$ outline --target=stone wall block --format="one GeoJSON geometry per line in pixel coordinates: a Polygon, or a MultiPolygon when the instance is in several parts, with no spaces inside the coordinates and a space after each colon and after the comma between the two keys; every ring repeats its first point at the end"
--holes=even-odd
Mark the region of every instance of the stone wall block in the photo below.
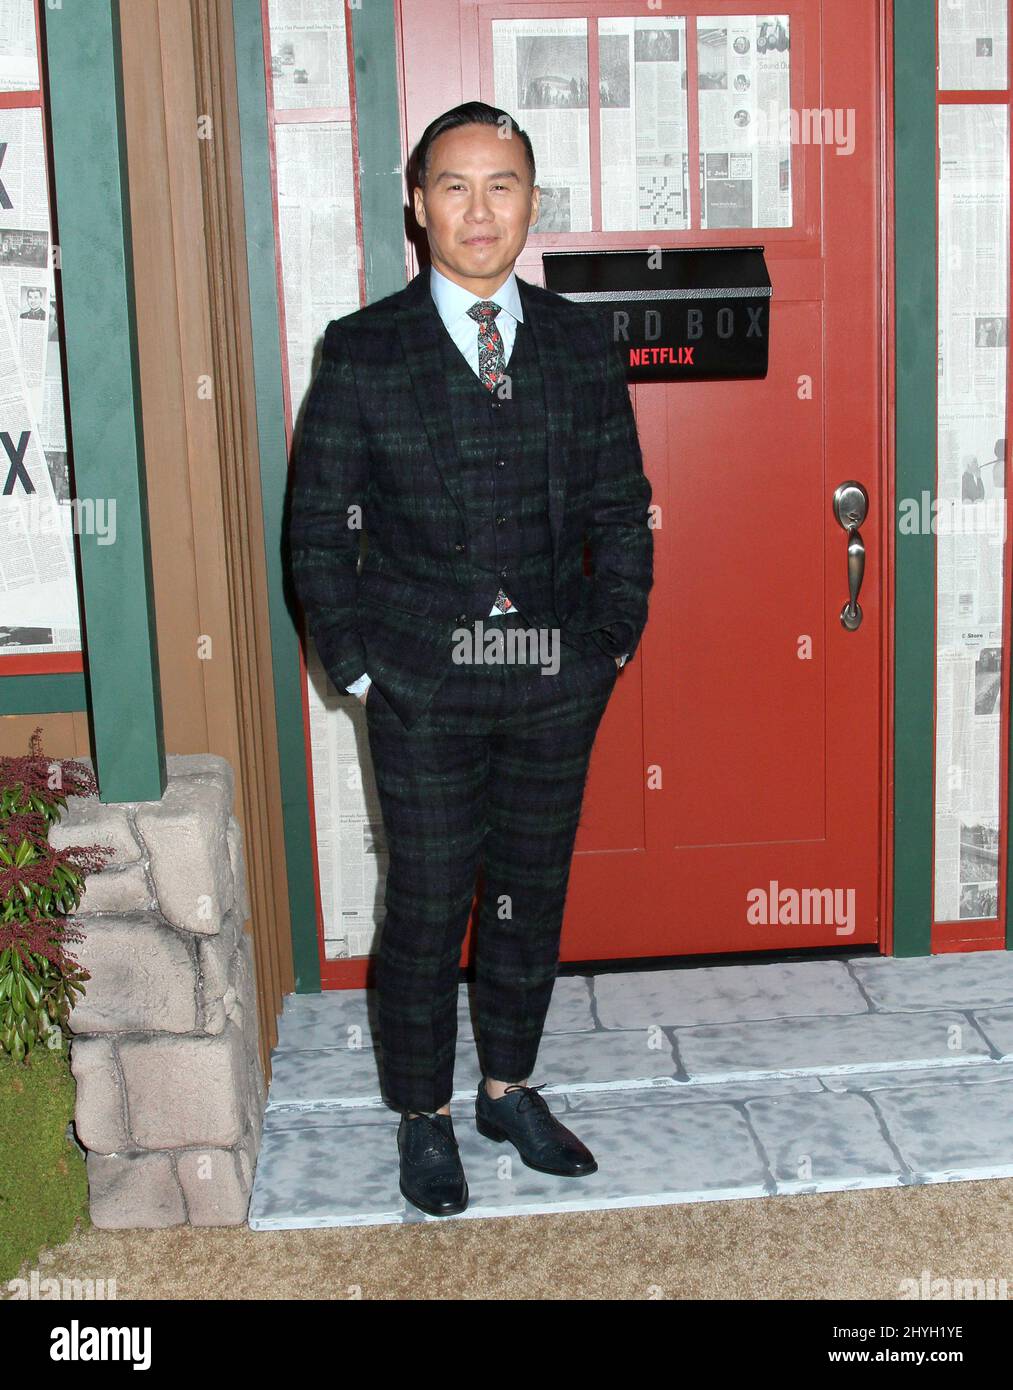
{"type": "Polygon", "coordinates": [[[186,1222],[186,1211],[182,1192],[169,1154],[112,1153],[107,1155],[90,1152],[86,1161],[89,1190],[90,1215],[95,1227],[106,1229],[158,1228],[182,1224],[186,1222]]]}
{"type": "Polygon", "coordinates": [[[105,868],[121,867],[140,862],[142,850],[132,830],[126,805],[102,803],[92,797],[69,796],[60,820],[49,829],[48,841],[56,849],[66,849],[75,845],[87,846],[94,844],[112,846],[114,852],[106,861],[105,868]]]}
{"type": "MultiPolygon", "coordinates": [[[[125,1125],[123,1084],[111,1038],[75,1038],[71,1044],[70,1063],[76,1086],[74,1125],[78,1138],[87,1150],[101,1154],[107,1154],[132,1147],[125,1125]]],[[[71,1013],[72,1019],[77,1011],[71,1013]]]]}
{"type": "Polygon", "coordinates": [[[219,931],[223,917],[234,904],[234,884],[226,830],[231,809],[223,779],[190,777],[170,781],[160,802],[140,803],[134,820],[147,849],[151,874],[162,913],[172,925],[195,933],[212,934],[219,931]]]}
{"type": "Polygon", "coordinates": [[[83,891],[77,911],[78,915],[101,913],[124,913],[150,911],[157,906],[155,896],[143,864],[139,862],[124,867],[110,868],[86,876],[83,891]]]}
{"type": "Polygon", "coordinates": [[[244,923],[250,918],[251,912],[248,894],[247,870],[243,848],[243,837],[242,828],[233,814],[228,821],[227,836],[235,888],[236,909],[238,913],[240,924],[244,923]]]}
{"type": "Polygon", "coordinates": [[[252,1171],[240,1144],[236,1149],[187,1150],[177,1156],[177,1169],[191,1224],[203,1226],[235,1225],[245,1223],[252,1189],[252,1171]]]}
{"type": "Polygon", "coordinates": [[[229,1023],[220,1036],[125,1038],[120,1045],[120,1062],[126,1088],[129,1132],[137,1148],[172,1150],[197,1146],[230,1147],[239,1141],[248,1119],[244,1111],[249,1090],[242,1032],[229,1023]]]}
{"type": "Polygon", "coordinates": [[[74,927],[84,933],[84,941],[72,944],[74,955],[91,974],[84,996],[70,1012],[70,1027],[75,1034],[130,1032],[142,1030],[187,1033],[196,1028],[196,971],[191,941],[151,914],[72,919],[74,927]]]}

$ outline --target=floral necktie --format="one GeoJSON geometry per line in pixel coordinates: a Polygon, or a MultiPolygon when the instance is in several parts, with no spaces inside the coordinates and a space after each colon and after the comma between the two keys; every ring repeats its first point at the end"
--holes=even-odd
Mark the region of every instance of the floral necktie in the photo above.
{"type": "Polygon", "coordinates": [[[482,382],[490,391],[495,389],[503,373],[505,362],[504,343],[494,320],[502,308],[493,301],[476,301],[467,312],[478,323],[479,365],[479,375],[482,382]]]}
{"type": "MultiPolygon", "coordinates": [[[[503,374],[505,363],[505,353],[503,341],[495,322],[501,307],[493,301],[486,300],[475,302],[467,312],[478,324],[479,376],[483,384],[491,391],[495,390],[503,374]]],[[[513,603],[501,588],[494,601],[494,606],[504,614],[513,608],[513,603]]]]}

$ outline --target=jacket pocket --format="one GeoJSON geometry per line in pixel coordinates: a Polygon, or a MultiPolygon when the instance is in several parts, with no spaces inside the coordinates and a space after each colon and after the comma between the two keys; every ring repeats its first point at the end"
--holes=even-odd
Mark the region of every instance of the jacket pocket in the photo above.
{"type": "Polygon", "coordinates": [[[373,603],[383,607],[390,607],[420,615],[428,613],[432,607],[435,596],[433,590],[405,581],[396,579],[383,570],[365,570],[359,577],[357,594],[359,603],[373,603]]]}

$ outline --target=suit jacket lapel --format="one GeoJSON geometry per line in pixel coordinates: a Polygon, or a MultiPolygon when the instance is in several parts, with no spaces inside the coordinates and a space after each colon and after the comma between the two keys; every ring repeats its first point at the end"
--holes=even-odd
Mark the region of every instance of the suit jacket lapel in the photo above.
{"type": "Polygon", "coordinates": [[[567,440],[571,434],[571,406],[566,368],[567,356],[567,341],[558,316],[549,305],[532,295],[530,283],[517,276],[517,280],[526,324],[531,328],[531,336],[538,358],[544,397],[547,452],[549,516],[554,548],[558,542],[564,506],[567,477],[565,450],[567,440]]]}
{"type": "MultiPolygon", "coordinates": [[[[429,269],[425,266],[405,288],[397,315],[397,326],[419,412],[424,422],[438,471],[460,510],[465,514],[465,500],[451,420],[449,394],[441,367],[440,334],[447,334],[429,288],[429,269]]],[[[570,415],[565,368],[567,344],[557,316],[530,293],[529,283],[517,276],[518,286],[527,326],[538,357],[545,404],[548,474],[549,516],[554,546],[558,540],[565,498],[566,476],[564,444],[569,432],[570,415]]]]}

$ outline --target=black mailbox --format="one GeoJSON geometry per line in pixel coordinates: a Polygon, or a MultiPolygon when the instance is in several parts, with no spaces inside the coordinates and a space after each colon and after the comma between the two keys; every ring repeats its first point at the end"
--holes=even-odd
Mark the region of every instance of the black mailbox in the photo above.
{"type": "Polygon", "coordinates": [[[586,304],[604,316],[626,360],[629,382],[764,378],[768,372],[771,284],[761,246],[557,252],[543,252],[545,286],[569,299],[586,304]]]}

